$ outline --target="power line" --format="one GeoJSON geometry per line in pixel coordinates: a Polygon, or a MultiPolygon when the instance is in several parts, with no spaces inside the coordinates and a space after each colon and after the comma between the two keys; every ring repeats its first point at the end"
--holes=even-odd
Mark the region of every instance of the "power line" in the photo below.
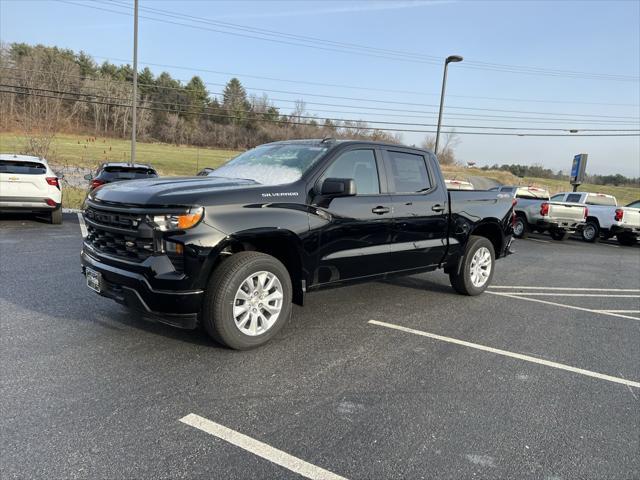
{"type": "MultiPolygon", "coordinates": [[[[247,90],[305,96],[363,102],[369,102],[381,104],[416,106],[435,108],[439,106],[435,104],[424,104],[412,102],[404,102],[374,99],[358,97],[349,97],[282,90],[268,89],[256,87],[242,87],[247,90]]],[[[618,116],[595,114],[586,114],[564,113],[498,109],[450,106],[446,108],[452,109],[506,113],[512,113],[538,115],[548,115],[558,117],[574,117],[588,119],[600,118],[613,119],[627,119],[640,121],[640,117],[618,116]]],[[[184,90],[185,87],[175,87],[141,83],[140,85],[161,89],[184,90]]],[[[220,87],[224,87],[226,84],[211,82],[202,82],[206,85],[220,87]]],[[[352,108],[358,108],[371,109],[371,107],[357,105],[352,108]]],[[[425,113],[419,111],[402,109],[404,111],[418,113],[425,113]]],[[[392,109],[378,108],[382,110],[401,111],[398,109],[392,109]]],[[[333,104],[326,104],[314,103],[318,105],[337,106],[333,104]]],[[[91,79],[97,81],[108,81],[99,79],[91,79]]],[[[11,69],[13,67],[0,67],[0,68],[11,69]]],[[[90,77],[74,76],[80,78],[88,78],[90,77]]],[[[287,99],[281,99],[281,101],[292,101],[287,99]]],[[[116,82],[123,82],[120,80],[112,80],[116,82]]],[[[573,121],[573,119],[565,119],[569,121],[573,121]]]]}
{"type": "MultiPolygon", "coordinates": [[[[437,65],[442,64],[442,58],[403,52],[383,54],[386,50],[373,47],[308,37],[302,41],[303,36],[265,30],[234,24],[225,24],[208,19],[190,16],[173,12],[146,7],[143,9],[153,14],[171,18],[175,18],[218,26],[218,29],[147,16],[140,16],[149,20],[242,37],[302,47],[396,60],[437,65]],[[325,46],[317,45],[322,42],[325,46]],[[239,30],[244,33],[232,30],[239,30]],[[219,30],[223,28],[228,30],[219,30]],[[283,40],[287,38],[292,40],[283,40]]],[[[580,78],[623,81],[640,81],[638,77],[628,75],[576,72],[562,70],[544,69],[540,67],[529,67],[483,62],[467,61],[463,68],[474,68],[483,70],[534,75],[555,76],[567,76],[573,78],[580,78]]],[[[58,0],[62,3],[129,16],[130,6],[111,2],[114,7],[124,8],[128,11],[114,10],[98,6],[75,2],[67,0],[58,0]]]]}
{"type": "MultiPolygon", "coordinates": [[[[622,133],[568,134],[525,133],[482,132],[468,131],[463,131],[459,132],[454,130],[442,133],[467,135],[509,136],[530,137],[603,137],[640,136],[640,133],[622,133]]],[[[62,101],[67,101],[106,105],[111,106],[125,108],[132,108],[132,105],[92,100],[84,100],[76,98],[65,98],[53,95],[28,92],[18,92],[10,90],[0,90],[0,93],[7,93],[17,95],[24,95],[56,99],[62,101]]],[[[331,126],[336,129],[400,132],[413,133],[435,133],[435,130],[424,130],[410,129],[369,127],[353,125],[335,125],[331,126]]],[[[203,112],[197,112],[182,110],[170,110],[151,107],[139,106],[138,108],[145,110],[159,111],[169,113],[181,113],[199,116],[228,118],[241,120],[243,118],[238,116],[223,114],[215,114],[203,112]]],[[[267,123],[304,126],[312,126],[308,123],[294,122],[287,120],[278,120],[263,118],[259,118],[255,120],[267,123]]],[[[14,86],[0,84],[0,87],[6,87],[11,88],[14,86]]],[[[75,95],[79,94],[70,91],[68,94],[75,95]]],[[[320,125],[317,125],[318,128],[324,128],[320,125]]]]}
{"type": "MultiPolygon", "coordinates": [[[[398,122],[371,120],[362,118],[356,119],[352,119],[328,117],[323,117],[293,114],[287,116],[300,119],[317,120],[328,120],[334,122],[350,122],[352,123],[361,122],[385,125],[398,125],[411,126],[434,127],[437,124],[412,122],[398,122]]],[[[100,98],[119,101],[127,100],[113,95],[97,95],[93,93],[75,92],[50,89],[20,85],[11,85],[5,84],[1,86],[29,90],[33,90],[52,93],[100,98]]],[[[505,127],[481,125],[444,125],[448,128],[474,128],[490,130],[509,130],[558,131],[566,132],[579,129],[574,127],[570,128],[553,128],[531,127],[505,127]]],[[[640,128],[636,129],[615,128],[607,129],[585,128],[578,128],[582,131],[605,132],[633,132],[640,131],[640,128]]],[[[175,106],[180,106],[175,102],[164,102],[142,99],[136,103],[142,103],[154,105],[175,106]]],[[[188,108],[188,105],[180,105],[188,108]]],[[[5,77],[10,79],[16,77],[5,77]]],[[[262,114],[267,112],[261,112],[257,114],[262,114]]],[[[105,93],[102,89],[100,93],[105,93]]]]}
{"type": "MultiPolygon", "coordinates": [[[[451,113],[446,116],[462,120],[465,119],[486,122],[496,119],[513,123],[564,124],[573,122],[568,130],[585,130],[580,125],[634,125],[638,123],[612,120],[602,121],[575,119],[565,119],[541,120],[536,117],[518,117],[499,115],[484,115],[457,113],[451,113]]],[[[375,112],[381,108],[338,104],[331,104],[312,102],[305,102],[305,104],[351,108],[371,109],[375,111],[364,112],[324,111],[330,113],[343,113],[351,115],[361,115],[390,116],[406,118],[431,118],[437,112],[422,112],[415,110],[409,110],[409,112],[416,112],[431,115],[413,115],[404,113],[408,110],[390,109],[383,109],[385,113],[375,112]],[[403,113],[391,113],[399,111],[403,113]]],[[[96,79],[88,77],[84,79],[96,82],[103,82],[108,85],[113,84],[124,84],[130,87],[131,83],[125,80],[109,79],[96,79]]],[[[151,84],[142,84],[153,88],[177,90],[183,92],[186,87],[155,86],[151,84]]],[[[299,100],[271,98],[270,101],[297,103],[299,100]]],[[[24,78],[4,76],[8,79],[18,81],[24,80],[24,78]]],[[[101,92],[105,91],[97,88],[84,86],[83,88],[101,92]]],[[[154,102],[173,106],[175,102],[168,101],[166,102],[154,102]]],[[[207,92],[214,95],[222,95],[221,92],[207,92]]],[[[84,78],[76,75],[69,75],[74,78],[84,78]]],[[[72,85],[68,88],[78,88],[78,85],[72,85]]],[[[28,86],[20,85],[21,88],[29,88],[28,86]]],[[[284,108],[280,104],[277,108],[284,108]]],[[[313,111],[322,111],[317,108],[313,111]]]]}

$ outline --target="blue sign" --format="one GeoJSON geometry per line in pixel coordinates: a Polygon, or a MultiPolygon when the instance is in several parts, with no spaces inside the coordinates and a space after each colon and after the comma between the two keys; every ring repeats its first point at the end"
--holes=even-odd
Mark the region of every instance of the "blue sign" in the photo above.
{"type": "Polygon", "coordinates": [[[580,171],[580,165],[582,160],[582,156],[583,155],[579,154],[574,156],[571,172],[571,177],[575,177],[574,178],[578,176],[580,171]]]}

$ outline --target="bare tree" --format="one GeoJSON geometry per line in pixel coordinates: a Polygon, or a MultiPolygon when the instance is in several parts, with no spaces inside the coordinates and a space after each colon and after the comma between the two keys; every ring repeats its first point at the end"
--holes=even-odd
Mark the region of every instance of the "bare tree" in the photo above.
{"type": "MultiPolygon", "coordinates": [[[[442,140],[440,150],[437,156],[440,164],[447,165],[452,165],[456,163],[455,148],[459,145],[461,141],[458,135],[455,131],[453,131],[442,134],[442,140]]],[[[434,151],[435,145],[435,136],[427,136],[421,144],[422,148],[427,150],[434,151]]]]}

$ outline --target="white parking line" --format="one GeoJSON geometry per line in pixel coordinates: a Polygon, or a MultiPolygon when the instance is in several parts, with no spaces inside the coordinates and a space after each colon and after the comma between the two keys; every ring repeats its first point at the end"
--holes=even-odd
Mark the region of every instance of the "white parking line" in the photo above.
{"type": "Polygon", "coordinates": [[[527,301],[540,303],[572,309],[576,310],[583,311],[622,318],[630,319],[635,320],[640,320],[640,318],[630,316],[617,313],[606,312],[599,310],[585,308],[572,305],[568,305],[554,302],[517,295],[510,293],[494,292],[487,290],[486,293],[494,295],[518,299],[527,301]]]}
{"type": "Polygon", "coordinates": [[[79,222],[81,233],[82,237],[85,238],[88,234],[87,228],[82,215],[79,211],[77,214],[79,222]]]}
{"type": "MultiPolygon", "coordinates": [[[[571,297],[599,297],[622,298],[640,298],[640,295],[636,294],[622,294],[600,293],[561,293],[533,292],[516,292],[520,295],[533,296],[548,296],[571,297]]],[[[504,294],[513,294],[510,292],[504,292],[504,294]]]]}
{"type": "Polygon", "coordinates": [[[489,289],[511,289],[534,290],[563,291],[591,291],[614,292],[635,292],[640,293],[640,289],[626,289],[604,288],[591,288],[569,287],[557,287],[535,286],[490,286],[489,289]]]}
{"type": "Polygon", "coordinates": [[[598,312],[615,313],[640,313],[640,310],[597,310],[598,312]]]}
{"type": "Polygon", "coordinates": [[[578,368],[563,364],[530,356],[473,343],[453,338],[430,333],[380,321],[373,320],[369,320],[369,324],[376,325],[438,340],[492,353],[521,360],[571,372],[636,388],[640,388],[640,382],[625,379],[578,368]]]}
{"type": "Polygon", "coordinates": [[[180,419],[180,422],[184,423],[212,435],[283,467],[300,475],[307,478],[317,480],[346,480],[345,478],[311,464],[280,450],[233,430],[195,414],[191,413],[180,419]]]}

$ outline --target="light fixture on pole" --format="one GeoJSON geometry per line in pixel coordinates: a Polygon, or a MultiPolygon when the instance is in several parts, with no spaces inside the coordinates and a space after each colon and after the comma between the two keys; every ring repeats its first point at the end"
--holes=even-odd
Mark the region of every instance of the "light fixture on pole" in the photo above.
{"type": "Polygon", "coordinates": [[[436,136],[435,143],[434,154],[438,154],[439,139],[441,127],[442,118],[447,77],[448,65],[449,63],[462,62],[464,57],[456,55],[451,55],[446,58],[444,66],[444,70],[440,103],[438,120],[436,136]]]}

